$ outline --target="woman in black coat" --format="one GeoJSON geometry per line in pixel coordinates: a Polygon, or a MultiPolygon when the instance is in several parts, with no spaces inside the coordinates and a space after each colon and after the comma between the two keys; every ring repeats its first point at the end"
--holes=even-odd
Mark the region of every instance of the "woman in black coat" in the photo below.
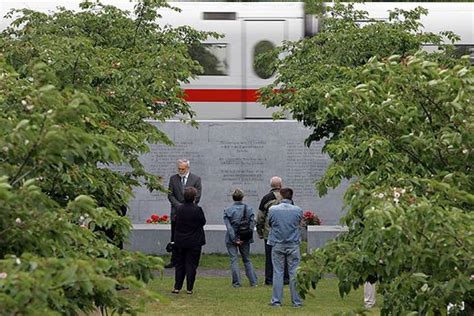
{"type": "Polygon", "coordinates": [[[176,251],[175,284],[171,293],[178,294],[182,287],[186,276],[187,294],[192,294],[196,275],[196,271],[199,264],[202,246],[205,244],[204,226],[206,221],[202,208],[194,204],[197,191],[194,187],[187,187],[184,192],[184,203],[176,210],[176,222],[175,235],[174,239],[176,251]]]}

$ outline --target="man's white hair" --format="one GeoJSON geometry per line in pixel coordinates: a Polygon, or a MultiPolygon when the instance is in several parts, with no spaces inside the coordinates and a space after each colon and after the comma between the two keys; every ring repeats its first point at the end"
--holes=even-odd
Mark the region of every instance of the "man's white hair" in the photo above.
{"type": "Polygon", "coordinates": [[[270,183],[271,188],[281,188],[282,186],[282,181],[281,177],[275,176],[271,178],[270,183]]]}
{"type": "Polygon", "coordinates": [[[178,159],[177,161],[177,165],[184,164],[188,165],[186,166],[189,167],[190,167],[190,161],[186,159],[178,159]]]}

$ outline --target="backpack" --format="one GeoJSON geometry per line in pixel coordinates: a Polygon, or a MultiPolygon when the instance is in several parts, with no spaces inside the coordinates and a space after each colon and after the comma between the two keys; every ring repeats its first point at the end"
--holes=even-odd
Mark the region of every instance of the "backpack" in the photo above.
{"type": "Polygon", "coordinates": [[[267,202],[263,205],[263,209],[259,209],[257,213],[257,234],[258,232],[260,238],[263,239],[267,239],[270,229],[268,215],[269,208],[274,205],[276,205],[280,203],[283,198],[282,197],[279,191],[273,191],[273,193],[274,199],[271,200],[267,202]]]}
{"type": "Polygon", "coordinates": [[[244,212],[242,217],[238,226],[237,234],[238,238],[242,241],[247,241],[253,238],[253,231],[251,228],[250,222],[250,218],[247,218],[247,205],[244,205],[244,212]]]}
{"type": "Polygon", "coordinates": [[[267,216],[268,214],[269,208],[274,205],[278,205],[281,201],[283,199],[279,191],[274,191],[273,193],[275,198],[267,202],[264,206],[264,210],[266,214],[267,216]]]}

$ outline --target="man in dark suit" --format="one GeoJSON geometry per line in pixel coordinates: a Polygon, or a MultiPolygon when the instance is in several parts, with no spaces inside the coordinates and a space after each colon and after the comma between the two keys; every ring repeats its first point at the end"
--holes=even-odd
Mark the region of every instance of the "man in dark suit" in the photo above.
{"type": "MultiPolygon", "coordinates": [[[[201,178],[198,176],[190,172],[190,161],[185,159],[179,159],[177,162],[177,173],[169,178],[168,198],[171,204],[171,210],[170,214],[171,224],[171,242],[174,243],[176,223],[176,209],[184,203],[184,190],[188,187],[194,187],[197,191],[195,202],[196,206],[200,200],[202,187],[201,186],[201,178]]],[[[176,254],[173,249],[170,263],[164,266],[166,268],[170,268],[174,267],[176,263],[175,260],[176,254]]]]}

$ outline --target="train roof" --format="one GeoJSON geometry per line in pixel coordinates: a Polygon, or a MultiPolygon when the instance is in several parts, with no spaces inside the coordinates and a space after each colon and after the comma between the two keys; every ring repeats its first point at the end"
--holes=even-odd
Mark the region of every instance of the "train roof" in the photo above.
{"type": "MultiPolygon", "coordinates": [[[[300,2],[169,2],[170,5],[180,7],[183,11],[181,15],[168,9],[159,9],[163,16],[163,23],[175,25],[182,25],[189,24],[199,28],[203,25],[197,21],[202,21],[203,12],[235,12],[234,20],[257,19],[267,20],[276,19],[304,19],[304,4],[300,2]]],[[[362,8],[368,11],[371,17],[383,19],[388,18],[388,11],[396,8],[411,9],[419,6],[429,8],[429,16],[422,17],[421,21],[431,32],[452,31],[461,37],[461,44],[474,44],[474,3],[464,2],[371,2],[366,4],[357,3],[355,8],[362,8]]],[[[59,6],[63,6],[69,9],[78,10],[81,0],[0,0],[0,30],[4,29],[11,21],[2,17],[13,7],[18,8],[27,8],[44,12],[53,11],[59,6]]],[[[127,0],[100,0],[105,4],[115,5],[127,10],[132,10],[135,3],[127,0]]],[[[327,5],[332,5],[328,1],[327,5]]]]}

